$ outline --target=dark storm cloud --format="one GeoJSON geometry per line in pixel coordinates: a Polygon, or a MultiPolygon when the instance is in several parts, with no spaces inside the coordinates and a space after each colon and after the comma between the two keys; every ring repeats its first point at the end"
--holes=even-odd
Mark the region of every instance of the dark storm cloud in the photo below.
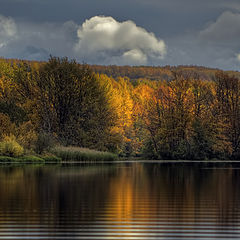
{"type": "Polygon", "coordinates": [[[99,15],[111,16],[119,21],[130,20],[156,34],[160,34],[162,36],[172,34],[179,33],[186,29],[193,29],[201,27],[205,22],[217,17],[223,8],[221,5],[222,0],[203,1],[191,0],[122,0],[120,1],[114,0],[33,0],[0,0],[1,14],[7,16],[11,16],[18,20],[18,19],[30,21],[44,22],[48,21],[52,22],[64,22],[70,20],[80,23],[91,17],[99,15]]]}
{"type": "MultiPolygon", "coordinates": [[[[96,63],[139,64],[161,65],[166,64],[192,64],[229,69],[239,69],[240,60],[240,46],[237,39],[239,39],[240,5],[239,0],[152,0],[60,0],[0,0],[0,55],[8,57],[15,57],[35,59],[46,59],[49,54],[69,57],[96,63]],[[108,36],[105,40],[114,43],[110,49],[99,42],[96,51],[92,51],[93,47],[96,42],[90,41],[88,32],[83,29],[83,24],[87,19],[93,21],[94,16],[111,16],[116,23],[122,24],[128,20],[142,33],[141,38],[145,46],[140,46],[135,37],[131,48],[126,41],[119,42],[114,38],[114,34],[108,36]],[[155,49],[153,42],[165,44],[161,51],[155,49]],[[86,42],[91,43],[88,47],[82,47],[86,42]],[[145,38],[140,28],[147,33],[145,38]],[[85,37],[80,37],[81,30],[85,37]],[[159,56],[153,58],[154,54],[159,56]]],[[[126,30],[123,35],[125,39],[129,37],[126,30]]]]}
{"type": "Polygon", "coordinates": [[[0,15],[0,55],[8,57],[14,57],[40,60],[45,59],[51,54],[59,56],[67,56],[75,58],[81,61],[97,64],[98,63],[106,64],[133,65],[148,64],[148,60],[157,61],[163,58],[166,52],[166,47],[164,41],[158,38],[153,34],[140,27],[136,26],[134,22],[130,21],[118,22],[113,17],[97,16],[93,17],[85,21],[82,25],[77,25],[74,21],[69,21],[62,24],[56,23],[35,23],[23,22],[19,23],[15,22],[13,18],[0,15]]]}

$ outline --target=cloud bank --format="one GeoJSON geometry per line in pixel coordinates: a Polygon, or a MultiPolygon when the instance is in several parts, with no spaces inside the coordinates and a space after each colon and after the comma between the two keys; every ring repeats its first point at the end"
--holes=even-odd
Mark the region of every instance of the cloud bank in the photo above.
{"type": "Polygon", "coordinates": [[[230,45],[234,44],[234,45],[238,44],[239,46],[240,30],[240,13],[234,13],[230,11],[225,11],[218,17],[216,21],[210,24],[207,28],[200,32],[200,37],[203,39],[213,43],[225,44],[230,45]]]}
{"type": "Polygon", "coordinates": [[[225,69],[231,67],[239,70],[239,64],[240,58],[239,54],[240,48],[240,44],[239,40],[240,36],[240,13],[236,12],[228,11],[224,11],[216,20],[211,23],[204,29],[199,33],[199,38],[202,44],[204,43],[206,47],[213,49],[212,56],[215,56],[215,65],[225,69]]]}
{"type": "Polygon", "coordinates": [[[7,57],[23,58],[28,59],[44,60],[48,58],[50,54],[58,56],[67,56],[71,58],[75,58],[79,61],[95,64],[103,64],[136,65],[149,64],[149,62],[158,62],[166,55],[166,46],[163,40],[159,39],[152,33],[148,32],[143,28],[139,27],[132,21],[118,22],[113,17],[96,16],[86,20],[81,26],[72,21],[65,22],[64,24],[48,23],[32,23],[24,22],[16,23],[13,18],[2,16],[0,14],[0,55],[7,57]]]}

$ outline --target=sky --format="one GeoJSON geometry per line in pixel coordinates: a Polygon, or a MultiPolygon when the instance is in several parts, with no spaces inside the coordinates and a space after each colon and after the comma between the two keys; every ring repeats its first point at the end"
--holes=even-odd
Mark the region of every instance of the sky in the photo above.
{"type": "Polygon", "coordinates": [[[149,65],[153,66],[176,65],[194,65],[218,68],[226,70],[239,70],[240,66],[240,0],[234,0],[116,0],[0,0],[0,56],[7,58],[16,58],[34,60],[47,60],[50,55],[62,57],[66,56],[77,61],[91,64],[114,65],[149,65]]]}

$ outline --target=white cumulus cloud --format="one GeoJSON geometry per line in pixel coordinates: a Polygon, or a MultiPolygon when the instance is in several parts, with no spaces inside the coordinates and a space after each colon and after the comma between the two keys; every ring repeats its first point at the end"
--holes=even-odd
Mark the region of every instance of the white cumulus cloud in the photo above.
{"type": "Polygon", "coordinates": [[[123,55],[123,59],[125,63],[126,64],[130,64],[134,62],[134,63],[139,64],[143,64],[147,62],[147,55],[142,52],[142,51],[138,49],[135,49],[131,50],[126,52],[125,51],[123,55]]]}
{"type": "Polygon", "coordinates": [[[14,20],[10,17],[7,17],[0,15],[0,48],[7,45],[9,41],[15,37],[17,32],[17,27],[14,20]]]}
{"type": "Polygon", "coordinates": [[[238,54],[236,54],[236,58],[240,63],[240,53],[238,54]]]}
{"type": "Polygon", "coordinates": [[[166,53],[166,46],[163,40],[159,39],[152,33],[148,32],[143,28],[139,27],[132,21],[117,22],[113,17],[95,16],[85,21],[79,28],[77,33],[79,40],[75,47],[76,54],[82,54],[87,59],[94,62],[95,60],[107,64],[128,64],[133,65],[146,64],[150,60],[158,60],[163,58],[166,53]]]}

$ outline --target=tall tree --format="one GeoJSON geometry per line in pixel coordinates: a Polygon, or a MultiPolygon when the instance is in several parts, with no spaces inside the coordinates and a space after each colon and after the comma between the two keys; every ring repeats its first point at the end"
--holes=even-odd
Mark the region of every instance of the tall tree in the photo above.
{"type": "Polygon", "coordinates": [[[220,118],[224,125],[224,134],[231,143],[232,147],[232,158],[240,158],[240,80],[234,76],[230,76],[222,71],[220,71],[215,74],[216,90],[217,108],[218,114],[220,118]]]}
{"type": "MultiPolygon", "coordinates": [[[[97,78],[87,65],[79,65],[74,61],[70,61],[66,58],[61,58],[51,57],[47,63],[42,65],[38,70],[32,72],[32,81],[36,90],[31,92],[30,96],[36,99],[37,108],[40,119],[40,129],[56,137],[61,143],[69,145],[75,145],[106,150],[109,132],[114,120],[113,115],[109,106],[104,89],[101,86],[97,78]]],[[[26,80],[20,81],[24,94],[27,94],[26,80]]]]}

